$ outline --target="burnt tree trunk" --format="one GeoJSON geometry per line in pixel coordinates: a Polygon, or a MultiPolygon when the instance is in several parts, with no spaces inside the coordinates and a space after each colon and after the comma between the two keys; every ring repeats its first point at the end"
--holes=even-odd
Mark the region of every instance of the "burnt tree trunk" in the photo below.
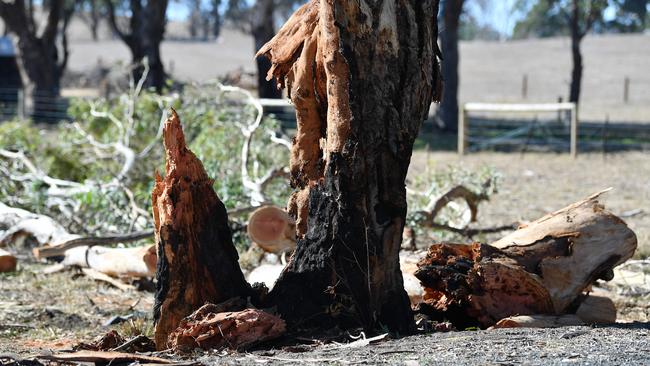
{"type": "MultiPolygon", "coordinates": [[[[274,10],[274,0],[258,0],[254,7],[251,28],[255,44],[255,50],[259,50],[268,42],[272,39],[275,33],[274,28],[274,20],[273,16],[274,10]]],[[[283,97],[280,89],[276,88],[274,84],[266,79],[266,75],[271,67],[271,62],[265,57],[256,57],[258,85],[258,96],[261,98],[269,98],[278,99],[283,97]]]]}
{"type": "Polygon", "coordinates": [[[459,80],[458,71],[459,61],[458,38],[459,24],[463,6],[465,0],[447,0],[442,2],[442,10],[444,26],[440,33],[440,41],[444,57],[442,61],[442,75],[444,82],[444,87],[440,109],[440,115],[444,125],[444,129],[448,131],[457,131],[458,127],[458,116],[459,112],[458,97],[459,80]]]}
{"type": "Polygon", "coordinates": [[[168,335],[175,330],[181,320],[208,302],[217,304],[234,297],[246,297],[253,294],[239,267],[237,251],[233,245],[225,208],[212,188],[213,181],[209,179],[200,161],[186,146],[178,115],[173,110],[171,117],[164,123],[163,138],[166,154],[166,175],[164,179],[157,175],[152,195],[152,202],[158,259],[156,272],[157,284],[154,308],[154,318],[156,322],[155,342],[158,349],[168,348],[168,335]]]}
{"type": "Polygon", "coordinates": [[[406,212],[405,179],[415,139],[433,98],[438,99],[440,75],[437,57],[437,0],[386,0],[374,6],[362,7],[344,0],[312,0],[297,11],[273,39],[258,52],[268,56],[273,64],[269,76],[275,76],[280,85],[286,85],[297,112],[298,128],[291,155],[292,186],[296,188],[288,207],[297,219],[297,248],[270,295],[282,317],[292,326],[361,326],[370,330],[385,326],[394,331],[404,333],[413,330],[413,320],[399,265],[399,253],[406,212]]]}

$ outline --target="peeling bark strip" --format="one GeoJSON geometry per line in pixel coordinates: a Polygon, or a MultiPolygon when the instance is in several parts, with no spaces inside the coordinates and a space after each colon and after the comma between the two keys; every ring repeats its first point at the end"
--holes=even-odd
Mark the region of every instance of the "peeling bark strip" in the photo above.
{"type": "Polygon", "coordinates": [[[412,329],[413,322],[399,267],[398,257],[406,211],[405,179],[415,138],[432,100],[439,98],[440,73],[437,55],[437,0],[395,0],[350,2],[341,0],[313,0],[297,10],[272,40],[259,50],[258,55],[266,55],[273,64],[268,76],[276,78],[279,87],[286,86],[296,109],[298,126],[291,156],[292,187],[297,188],[289,202],[289,212],[296,216],[298,244],[295,253],[271,293],[271,299],[289,325],[332,325],[375,327],[382,325],[403,333],[412,329]]]}
{"type": "Polygon", "coordinates": [[[447,318],[460,327],[478,324],[484,327],[492,326],[501,319],[516,315],[552,315],[577,314],[590,322],[600,319],[611,319],[611,309],[606,301],[593,305],[599,301],[582,295],[596,279],[610,280],[613,275],[612,269],[632,257],[637,245],[636,236],[621,219],[603,209],[597,194],[537,220],[490,245],[475,243],[470,245],[436,244],[431,247],[426,257],[418,265],[419,269],[415,274],[425,287],[424,302],[421,306],[421,310],[431,315],[447,318]]]}
{"type": "Polygon", "coordinates": [[[168,335],[177,327],[181,320],[207,302],[218,303],[237,296],[248,297],[252,291],[238,266],[238,255],[233,245],[225,208],[212,188],[212,183],[199,160],[186,146],[180,120],[174,110],[164,125],[163,138],[166,154],[166,175],[164,179],[157,175],[152,197],[158,260],[156,273],[157,285],[153,317],[156,321],[155,340],[158,350],[167,348],[168,335]]]}

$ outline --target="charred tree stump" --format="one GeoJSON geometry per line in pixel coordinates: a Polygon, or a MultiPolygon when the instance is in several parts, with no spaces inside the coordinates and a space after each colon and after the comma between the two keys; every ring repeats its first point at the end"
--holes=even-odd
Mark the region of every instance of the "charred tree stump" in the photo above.
{"type": "Polygon", "coordinates": [[[413,320],[399,265],[399,253],[406,212],[405,180],[414,141],[432,100],[440,98],[436,16],[438,11],[438,0],[386,0],[375,5],[337,0],[312,0],[296,11],[274,38],[257,53],[266,56],[273,62],[268,78],[275,77],[279,86],[286,86],[296,109],[298,125],[291,156],[292,185],[296,190],[289,202],[289,210],[296,218],[298,240],[295,253],[269,296],[290,326],[362,326],[370,330],[383,325],[394,331],[407,332],[413,328],[413,320]]]}
{"type": "Polygon", "coordinates": [[[586,322],[611,320],[611,304],[605,301],[590,298],[587,293],[589,286],[598,279],[610,280],[613,276],[613,268],[632,257],[637,245],[636,236],[621,219],[606,211],[599,202],[597,194],[535,221],[492,244],[436,244],[431,247],[426,257],[418,264],[419,268],[415,275],[425,287],[424,301],[421,305],[421,311],[431,316],[450,319],[458,327],[477,325],[488,328],[502,319],[517,315],[558,315],[575,314],[586,322]]]}
{"type": "Polygon", "coordinates": [[[163,138],[166,154],[166,175],[163,180],[158,174],[152,194],[155,234],[158,258],[156,275],[157,281],[154,310],[154,318],[156,322],[155,341],[157,349],[167,349],[168,335],[176,329],[181,320],[208,302],[219,303],[234,297],[248,297],[252,292],[239,267],[237,251],[233,245],[225,208],[212,188],[213,181],[209,179],[199,159],[186,147],[180,120],[174,110],[164,125],[163,138]]]}

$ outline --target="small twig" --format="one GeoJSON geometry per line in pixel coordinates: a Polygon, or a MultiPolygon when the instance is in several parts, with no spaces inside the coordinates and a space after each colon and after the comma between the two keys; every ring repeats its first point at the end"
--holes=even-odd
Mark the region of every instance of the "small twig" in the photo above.
{"type": "Polygon", "coordinates": [[[110,350],[113,351],[124,351],[128,350],[129,347],[135,344],[145,341],[149,341],[150,339],[146,336],[141,334],[133,338],[119,346],[112,349],[110,350]]]}
{"type": "Polygon", "coordinates": [[[426,226],[434,229],[450,231],[455,233],[466,237],[472,239],[474,236],[482,234],[495,233],[511,230],[516,230],[519,224],[513,224],[493,227],[485,228],[457,228],[447,225],[435,223],[429,223],[424,226],[426,226]]]}

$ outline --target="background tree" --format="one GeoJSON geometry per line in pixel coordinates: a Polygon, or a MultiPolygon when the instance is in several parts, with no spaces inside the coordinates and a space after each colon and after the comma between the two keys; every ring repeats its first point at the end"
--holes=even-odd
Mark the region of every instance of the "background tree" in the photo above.
{"type": "Polygon", "coordinates": [[[223,22],[220,10],[221,4],[221,0],[211,0],[211,4],[210,13],[212,19],[211,30],[212,35],[215,39],[219,37],[221,30],[222,22],[223,22]]]}
{"type": "Polygon", "coordinates": [[[442,28],[440,34],[440,41],[443,55],[442,68],[442,75],[445,83],[440,108],[440,116],[444,125],[444,129],[448,131],[457,131],[459,107],[458,102],[458,92],[459,78],[458,74],[459,56],[458,46],[460,18],[465,0],[441,0],[442,28]]]}
{"type": "MultiPolygon", "coordinates": [[[[164,68],[160,53],[160,45],[164,37],[166,22],[166,13],[168,0],[139,0],[121,1],[105,0],[108,11],[108,20],[113,30],[130,50],[133,64],[141,65],[146,56],[150,69],[145,82],[145,87],[154,87],[157,91],[161,90],[165,82],[165,75],[164,68]]],[[[137,81],[141,78],[143,71],[143,66],[134,68],[133,75],[137,81]]]]}
{"type": "Polygon", "coordinates": [[[515,34],[520,35],[535,34],[541,36],[547,36],[567,33],[571,38],[572,69],[569,96],[569,101],[578,103],[580,98],[581,86],[583,71],[583,60],[581,50],[581,43],[584,38],[593,28],[595,24],[603,22],[603,13],[608,5],[608,0],[550,0],[534,2],[524,0],[518,2],[517,7],[530,9],[526,17],[515,26],[515,34]]]}
{"type": "Polygon", "coordinates": [[[622,32],[637,32],[644,31],[648,25],[648,8],[650,5],[650,0],[613,0],[613,5],[616,10],[616,15],[614,19],[605,23],[606,30],[622,32]]]}
{"type": "Polygon", "coordinates": [[[97,41],[98,39],[98,34],[99,26],[101,21],[106,15],[106,9],[103,5],[100,0],[79,0],[78,10],[77,10],[76,14],[83,22],[87,24],[91,32],[92,40],[97,41]]]}
{"type": "Polygon", "coordinates": [[[26,92],[26,102],[29,109],[33,109],[34,115],[39,116],[46,110],[49,99],[57,97],[60,92],[60,81],[66,67],[69,55],[66,31],[70,20],[75,9],[76,1],[64,0],[54,0],[44,1],[40,4],[47,13],[44,24],[38,24],[36,15],[37,9],[32,1],[15,0],[11,2],[0,1],[0,16],[3,20],[8,31],[15,36],[17,59],[23,85],[26,92]]]}
{"type": "MultiPolygon", "coordinates": [[[[245,0],[229,0],[227,6],[225,17],[229,20],[241,30],[252,35],[254,39],[254,44],[255,50],[259,49],[266,43],[272,39],[275,34],[275,25],[277,21],[289,16],[297,5],[303,3],[305,0],[257,0],[253,2],[245,0]]],[[[276,87],[274,83],[266,80],[266,76],[271,65],[267,58],[256,58],[258,81],[258,95],[262,98],[282,98],[282,93],[276,87]]]]}
{"type": "Polygon", "coordinates": [[[202,8],[202,0],[187,0],[187,4],[189,9],[189,17],[187,23],[189,32],[192,39],[197,38],[199,32],[202,27],[204,10],[202,8]]]}

